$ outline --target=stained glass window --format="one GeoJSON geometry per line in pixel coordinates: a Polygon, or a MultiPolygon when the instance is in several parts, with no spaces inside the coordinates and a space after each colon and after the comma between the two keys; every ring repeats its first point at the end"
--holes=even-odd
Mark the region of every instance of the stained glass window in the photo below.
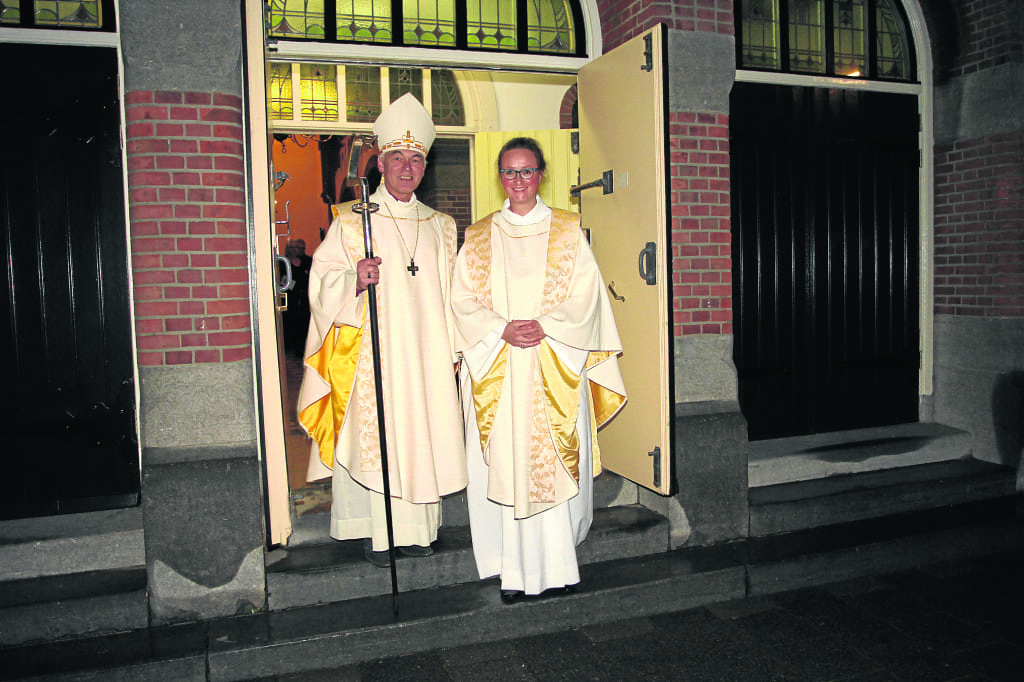
{"type": "Polygon", "coordinates": [[[882,78],[901,80],[907,80],[911,79],[908,56],[910,52],[906,26],[893,4],[892,0],[877,0],[876,35],[876,41],[878,76],[882,78]]]}
{"type": "Polygon", "coordinates": [[[20,5],[18,0],[0,0],[0,24],[20,24],[21,20],[20,5]]]}
{"type": "Polygon", "coordinates": [[[502,49],[515,50],[517,30],[516,19],[516,4],[499,0],[468,0],[466,4],[467,16],[467,45],[471,48],[502,49]]]}
{"type": "Polygon", "coordinates": [[[16,0],[0,0],[0,26],[11,27],[57,29],[98,30],[115,31],[114,0],[32,0],[28,2],[16,0]]]}
{"type": "Polygon", "coordinates": [[[465,125],[464,111],[459,90],[452,72],[448,70],[431,70],[432,118],[435,124],[440,125],[461,126],[465,125]]]}
{"type": "Polygon", "coordinates": [[[269,102],[271,119],[279,119],[290,120],[294,116],[292,88],[291,63],[271,63],[270,67],[269,102]]]}
{"type": "Polygon", "coordinates": [[[394,101],[404,94],[411,93],[421,102],[423,102],[423,73],[420,69],[408,68],[391,68],[389,71],[389,93],[390,101],[394,101]]]}
{"type": "Polygon", "coordinates": [[[824,46],[824,0],[793,0],[790,6],[789,28],[790,53],[790,70],[800,72],[825,73],[824,46]]]}
{"type": "Polygon", "coordinates": [[[442,0],[403,0],[403,36],[405,45],[416,45],[426,47],[455,47],[455,9],[453,3],[442,0]]]}
{"type": "Polygon", "coordinates": [[[85,1],[68,1],[62,0],[46,1],[36,0],[34,4],[36,25],[43,26],[76,27],[87,27],[96,28],[101,25],[101,12],[99,0],[85,1]]]}
{"type": "Polygon", "coordinates": [[[573,17],[571,5],[565,0],[536,0],[527,4],[527,29],[528,51],[533,52],[564,54],[572,54],[576,52],[575,35],[573,28],[573,17]]]}
{"type": "Polygon", "coordinates": [[[431,70],[428,79],[422,69],[407,67],[393,67],[386,69],[371,66],[281,62],[270,62],[268,97],[271,120],[280,121],[323,123],[373,123],[382,111],[382,90],[392,102],[405,93],[411,93],[430,108],[435,125],[465,126],[465,116],[459,88],[452,71],[443,69],[431,70]],[[426,100],[424,92],[429,80],[430,98],[426,100]],[[344,87],[339,89],[339,78],[343,81],[344,87]]]}
{"type": "Polygon", "coordinates": [[[773,0],[748,0],[742,5],[741,28],[743,39],[741,46],[740,67],[777,69],[779,65],[779,23],[777,13],[777,2],[773,0]]]}
{"type": "Polygon", "coordinates": [[[834,74],[842,76],[855,77],[866,76],[868,71],[866,62],[867,56],[866,42],[867,26],[865,0],[833,0],[834,58],[834,74]]]}
{"type": "Polygon", "coordinates": [[[853,78],[910,81],[916,79],[914,57],[905,18],[896,0],[734,0],[737,25],[737,61],[739,68],[768,70],[792,73],[804,73],[853,78]]]}
{"type": "Polygon", "coordinates": [[[301,107],[301,120],[308,121],[339,121],[337,78],[337,66],[333,65],[309,64],[303,64],[300,69],[301,107]]]}
{"type": "Polygon", "coordinates": [[[324,41],[330,43],[360,43],[474,50],[501,50],[520,53],[545,53],[579,57],[586,55],[580,0],[333,0],[267,0],[269,22],[268,35],[274,38],[324,41]]]}
{"type": "Polygon", "coordinates": [[[392,15],[391,0],[337,0],[336,4],[337,10],[336,14],[337,36],[338,41],[348,41],[371,42],[390,44],[392,40],[392,15]]]}
{"type": "Polygon", "coordinates": [[[381,75],[379,67],[357,66],[345,66],[345,78],[346,120],[352,122],[372,123],[382,111],[381,100],[381,75]]]}
{"type": "Polygon", "coordinates": [[[269,0],[269,32],[271,36],[287,38],[325,39],[325,13],[323,0],[269,0]]]}

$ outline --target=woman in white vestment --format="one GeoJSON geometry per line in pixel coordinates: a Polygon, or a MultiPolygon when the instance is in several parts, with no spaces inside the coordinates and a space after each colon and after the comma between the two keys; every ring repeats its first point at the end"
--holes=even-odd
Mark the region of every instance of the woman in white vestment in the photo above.
{"type": "Polygon", "coordinates": [[[452,290],[456,348],[463,357],[462,390],[469,477],[468,496],[474,554],[481,579],[500,575],[502,596],[505,601],[576,585],[580,581],[575,547],[586,538],[593,514],[592,480],[601,470],[595,431],[624,404],[625,394],[616,359],[621,346],[601,275],[575,213],[547,207],[537,194],[546,166],[540,146],[532,138],[514,138],[499,153],[498,169],[507,198],[503,208],[466,229],[466,242],[456,261],[452,290]]]}

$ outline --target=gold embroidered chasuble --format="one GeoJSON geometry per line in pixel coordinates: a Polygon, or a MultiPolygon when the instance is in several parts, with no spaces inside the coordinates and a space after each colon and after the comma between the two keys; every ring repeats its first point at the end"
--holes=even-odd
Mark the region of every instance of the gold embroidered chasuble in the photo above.
{"type": "Polygon", "coordinates": [[[626,397],[615,359],[621,348],[610,307],[599,272],[580,229],[578,215],[553,208],[549,221],[527,226],[510,225],[498,212],[469,227],[457,264],[453,290],[457,349],[463,350],[472,376],[474,406],[482,453],[489,466],[488,497],[498,503],[515,507],[515,518],[524,518],[564,502],[579,491],[580,438],[577,431],[582,389],[591,408],[586,418],[593,436],[593,470],[582,475],[596,475],[602,470],[595,431],[619,410],[626,397]],[[511,319],[538,319],[548,337],[537,348],[514,349],[496,338],[511,319]],[[477,351],[490,343],[494,348],[481,363],[477,351]]]}
{"type": "MultiPolygon", "coordinates": [[[[416,503],[437,502],[441,496],[460,490],[467,484],[461,419],[453,369],[452,320],[450,309],[450,284],[457,239],[455,220],[416,201],[402,203],[387,194],[383,187],[369,198],[381,208],[372,215],[374,254],[382,259],[377,295],[384,403],[392,495],[416,503]],[[413,257],[419,269],[414,276],[406,269],[413,257]]],[[[298,408],[300,423],[313,440],[308,480],[330,476],[335,458],[359,484],[378,492],[383,492],[375,387],[366,292],[356,295],[356,263],[365,256],[362,220],[350,203],[336,207],[336,216],[324,240],[313,255],[309,289],[311,316],[298,408]]]]}

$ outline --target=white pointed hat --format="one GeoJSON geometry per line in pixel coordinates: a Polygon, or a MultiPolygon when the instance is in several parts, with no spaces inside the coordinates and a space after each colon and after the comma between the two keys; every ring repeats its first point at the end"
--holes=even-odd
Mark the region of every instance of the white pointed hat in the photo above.
{"type": "Polygon", "coordinates": [[[412,93],[406,93],[392,103],[376,120],[373,127],[380,153],[395,149],[407,149],[419,152],[426,156],[434,140],[436,131],[429,113],[412,93]]]}

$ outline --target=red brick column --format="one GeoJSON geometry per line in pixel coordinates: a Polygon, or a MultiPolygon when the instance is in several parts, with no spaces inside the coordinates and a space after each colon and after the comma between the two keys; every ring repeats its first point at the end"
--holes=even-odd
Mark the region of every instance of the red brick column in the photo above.
{"type": "Polygon", "coordinates": [[[574,110],[576,106],[578,98],[578,92],[577,85],[575,83],[566,90],[561,103],[559,111],[559,129],[570,129],[578,127],[578,121],[574,121],[574,110]]]}
{"type": "Polygon", "coordinates": [[[935,159],[935,313],[940,314],[1024,318],[1024,131],[998,134],[936,146],[935,159]]]}
{"type": "Polygon", "coordinates": [[[231,362],[253,357],[248,274],[248,253],[241,97],[199,92],[134,91],[126,93],[127,145],[130,231],[138,358],[141,366],[231,362]]]}
{"type": "Polygon", "coordinates": [[[672,268],[674,337],[694,334],[732,334],[732,287],[730,218],[731,212],[728,117],[723,114],[698,114],[678,112],[671,114],[669,131],[672,228],[672,268]]]}
{"type": "Polygon", "coordinates": [[[606,52],[660,23],[664,23],[669,29],[715,33],[730,35],[734,34],[733,13],[733,0],[678,0],[672,3],[654,0],[596,0],[601,20],[603,47],[606,52]]]}

